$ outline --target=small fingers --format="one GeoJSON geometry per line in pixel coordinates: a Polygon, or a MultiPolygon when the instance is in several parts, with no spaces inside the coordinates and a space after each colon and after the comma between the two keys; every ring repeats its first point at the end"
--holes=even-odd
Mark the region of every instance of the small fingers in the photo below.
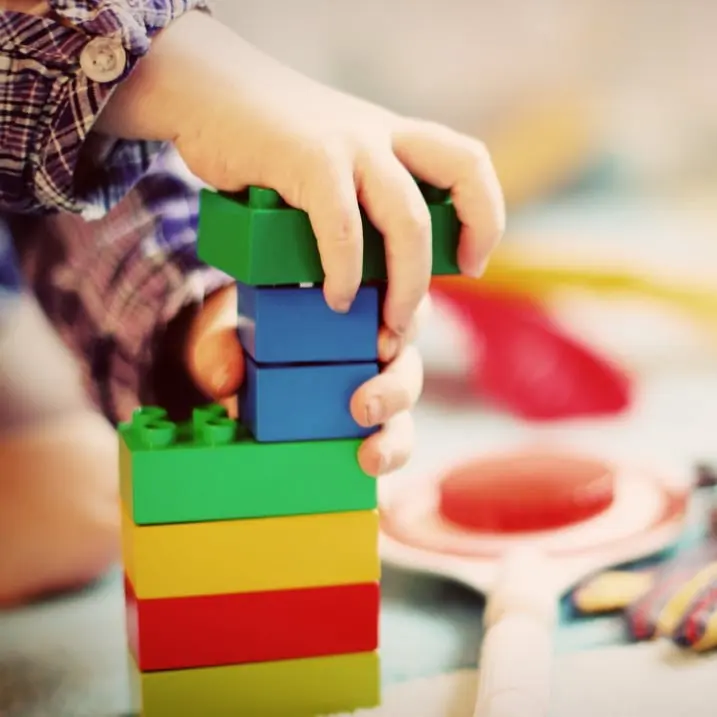
{"type": "Polygon", "coordinates": [[[485,145],[474,139],[433,123],[420,121],[406,121],[394,136],[394,151],[401,162],[414,174],[432,185],[444,189],[450,189],[458,217],[462,225],[458,258],[461,271],[465,274],[477,276],[482,273],[492,250],[499,242],[505,230],[505,205],[500,183],[485,145]]]}
{"type": "Polygon", "coordinates": [[[407,345],[414,341],[422,328],[427,322],[430,316],[432,309],[432,304],[430,294],[425,294],[419,305],[417,310],[414,315],[408,330],[403,337],[399,337],[392,331],[385,326],[382,326],[379,331],[378,344],[378,357],[380,362],[386,364],[394,360],[407,345]]]}
{"type": "Polygon", "coordinates": [[[363,471],[370,475],[377,477],[398,469],[405,465],[409,458],[413,449],[414,439],[414,426],[411,414],[407,410],[394,416],[376,433],[372,435],[363,442],[358,451],[358,461],[363,471]]]}
{"type": "Polygon", "coordinates": [[[244,359],[241,346],[235,329],[225,329],[205,334],[202,338],[202,343],[195,351],[193,360],[190,364],[190,373],[197,388],[207,396],[215,400],[223,399],[235,393],[243,381],[245,374],[244,359]]]}
{"type": "Polygon", "coordinates": [[[382,373],[363,384],[353,395],[350,404],[351,414],[359,425],[367,427],[377,426],[385,423],[400,412],[410,410],[419,399],[423,385],[423,364],[419,353],[415,346],[407,346],[401,353],[382,373]]]}
{"type": "Polygon", "coordinates": [[[363,272],[363,230],[353,173],[353,159],[346,153],[326,145],[316,152],[310,161],[312,167],[302,208],[308,213],[316,238],[325,276],[324,293],[328,305],[337,312],[345,313],[349,311],[361,283],[363,272]]]}
{"type": "Polygon", "coordinates": [[[244,359],[236,328],[237,323],[236,310],[236,286],[231,284],[210,295],[191,320],[185,345],[183,349],[185,366],[196,387],[204,394],[216,400],[222,399],[235,393],[243,381],[245,373],[244,359]]]}
{"type": "Polygon", "coordinates": [[[432,263],[431,218],[425,201],[415,181],[389,148],[384,151],[376,150],[362,154],[357,163],[357,184],[359,200],[371,222],[384,238],[388,278],[388,285],[384,311],[384,324],[398,336],[404,336],[409,329],[414,314],[430,283],[432,263]]]}

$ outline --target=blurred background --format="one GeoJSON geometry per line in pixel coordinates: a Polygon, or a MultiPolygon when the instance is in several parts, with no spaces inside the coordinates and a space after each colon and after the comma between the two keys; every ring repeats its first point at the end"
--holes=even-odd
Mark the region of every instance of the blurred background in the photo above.
{"type": "MultiPolygon", "coordinates": [[[[452,463],[537,441],[567,444],[601,456],[648,463],[668,475],[691,480],[697,461],[717,460],[717,196],[717,3],[706,0],[451,0],[215,0],[216,14],[257,46],[312,77],[402,112],[443,122],[486,141],[502,181],[509,210],[507,235],[482,285],[510,295],[539,299],[538,306],[556,325],[526,320],[520,310],[489,327],[471,325],[502,307],[479,292],[461,298],[459,283],[434,286],[437,312],[420,341],[427,367],[425,396],[416,413],[417,446],[406,476],[438,476],[452,463]],[[563,350],[572,339],[581,341],[581,360],[563,350]],[[544,328],[555,332],[546,344],[544,328]]],[[[32,667],[6,671],[9,686],[28,707],[21,716],[102,714],[124,708],[122,606],[121,580],[117,571],[95,591],[0,619],[0,660],[24,660],[32,667]],[[38,687],[37,666],[42,664],[51,686],[38,687]]],[[[390,683],[475,664],[481,604],[471,592],[387,570],[383,576],[382,635],[386,680],[390,683]]],[[[565,652],[625,642],[625,627],[620,617],[577,621],[567,606],[557,647],[565,652]]],[[[49,364],[41,343],[18,349],[15,363],[25,366],[32,355],[49,364]]]]}
{"type": "Polygon", "coordinates": [[[530,132],[545,126],[522,126],[526,144],[520,146],[525,162],[554,151],[567,163],[565,140],[583,140],[572,161],[606,153],[619,156],[624,174],[649,186],[674,182],[677,174],[698,171],[713,172],[717,119],[717,79],[712,71],[717,55],[713,32],[717,18],[717,6],[703,0],[636,0],[626,3],[615,0],[509,0],[499,3],[464,0],[406,0],[351,2],[344,0],[307,0],[298,4],[275,0],[253,3],[238,0],[218,0],[217,14],[255,44],[309,75],[400,111],[442,121],[502,146],[502,138],[538,113],[549,114],[561,130],[539,137],[531,149],[530,132]]]}
{"type": "MultiPolygon", "coordinates": [[[[700,0],[555,0],[488,2],[480,0],[406,0],[350,2],[346,0],[265,1],[219,0],[216,13],[245,37],[278,58],[320,80],[402,112],[441,121],[487,142],[502,181],[509,209],[506,245],[550,253],[551,261],[593,266],[602,262],[626,264],[630,271],[653,272],[714,286],[717,272],[717,85],[717,48],[713,31],[717,24],[717,4],[700,0]]],[[[659,332],[653,320],[651,346],[666,345],[671,352],[686,342],[683,334],[659,332]]],[[[620,342],[633,332],[620,330],[620,342]]],[[[697,331],[704,338],[704,323],[697,331]]]]}
{"type": "MultiPolygon", "coordinates": [[[[556,281],[550,292],[551,314],[572,332],[636,371],[669,371],[676,363],[715,365],[715,340],[717,265],[717,87],[716,4],[700,0],[507,0],[503,2],[406,0],[349,2],[345,0],[266,1],[218,0],[218,15],[256,45],[313,77],[402,112],[442,121],[487,142],[504,188],[509,211],[505,248],[512,252],[504,278],[512,291],[527,278],[515,271],[514,260],[597,273],[616,268],[643,282],[641,292],[580,291],[577,280],[566,293],[564,282],[556,281]],[[672,292],[674,301],[653,301],[672,292]]],[[[466,356],[464,343],[447,357],[444,332],[437,327],[422,340],[428,367],[466,356]]]]}

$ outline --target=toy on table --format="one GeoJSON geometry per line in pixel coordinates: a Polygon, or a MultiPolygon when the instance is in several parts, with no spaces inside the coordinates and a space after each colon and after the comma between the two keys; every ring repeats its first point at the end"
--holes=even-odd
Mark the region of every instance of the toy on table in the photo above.
{"type": "Polygon", "coordinates": [[[481,673],[475,717],[542,717],[548,713],[552,633],[559,598],[591,573],[660,552],[677,540],[683,528],[689,491],[676,490],[658,476],[627,466],[615,466],[589,458],[540,449],[464,463],[441,477],[417,484],[415,480],[390,479],[382,484],[381,515],[381,556],[390,565],[453,579],[488,595],[483,645],[480,658],[481,673]],[[468,506],[485,506],[473,514],[464,509],[468,506]]]}
{"type": "MultiPolygon", "coordinates": [[[[568,254],[557,254],[548,247],[542,250],[539,245],[530,251],[520,245],[512,246],[505,242],[494,254],[479,286],[506,290],[514,293],[545,299],[557,289],[570,287],[590,290],[600,294],[632,294],[647,297],[655,301],[678,308],[695,320],[700,321],[714,330],[717,326],[717,293],[712,286],[688,277],[681,280],[671,274],[669,280],[661,278],[656,274],[628,269],[586,257],[581,260],[568,254]]],[[[471,284],[462,277],[447,277],[434,279],[435,285],[471,284]]],[[[481,287],[474,285],[476,291],[481,287]]]]}
{"type": "MultiPolygon", "coordinates": [[[[579,614],[590,615],[623,611],[627,629],[634,640],[668,639],[680,646],[698,652],[717,649],[717,533],[712,525],[717,504],[708,508],[709,531],[705,541],[688,550],[680,552],[666,563],[656,566],[610,571],[594,576],[576,589],[572,597],[572,601],[579,614]]],[[[705,463],[697,466],[695,488],[702,490],[713,490],[717,482],[705,463]]]]}
{"type": "Polygon", "coordinates": [[[477,287],[467,282],[434,282],[433,295],[443,300],[456,311],[471,336],[475,354],[472,358],[472,382],[474,389],[499,405],[524,418],[535,420],[549,420],[569,417],[612,414],[623,411],[630,404],[631,388],[629,378],[615,366],[559,329],[546,310],[530,297],[477,287]]]}
{"type": "MultiPolygon", "coordinates": [[[[351,310],[343,316],[328,309],[320,286],[308,286],[324,279],[318,249],[307,214],[287,207],[273,190],[251,188],[239,198],[204,191],[201,196],[198,253],[204,261],[228,273],[238,281],[238,326],[247,368],[239,399],[241,421],[230,420],[218,405],[196,408],[191,422],[176,426],[161,407],[144,407],[119,428],[124,560],[130,671],[143,717],[236,717],[309,717],[375,706],[380,700],[378,641],[380,571],[376,480],[362,472],[357,461],[358,444],[371,430],[360,427],[350,415],[349,400],[356,388],[379,372],[377,346],[381,306],[379,286],[367,283],[387,278],[383,242],[376,229],[365,223],[364,282],[351,310]]],[[[456,257],[459,228],[456,212],[446,194],[423,187],[433,222],[433,273],[457,272],[456,257]]]]}
{"type": "Polygon", "coordinates": [[[638,294],[682,309],[689,317],[703,322],[713,329],[717,326],[717,293],[689,282],[663,281],[653,276],[616,268],[606,268],[575,260],[569,255],[552,256],[549,250],[527,252],[522,246],[513,247],[507,242],[496,250],[484,276],[477,282],[458,276],[436,278],[432,283],[432,294],[458,314],[472,340],[472,384],[475,391],[522,417],[537,420],[617,413],[628,407],[631,399],[631,382],[620,368],[560,330],[541,303],[557,289],[568,287],[591,290],[603,294],[638,294]]]}
{"type": "Polygon", "coordinates": [[[661,638],[668,639],[680,646],[699,652],[717,649],[717,541],[713,541],[680,555],[657,568],[610,571],[592,578],[578,588],[573,596],[573,603],[581,614],[592,615],[610,612],[624,611],[626,626],[631,636],[639,641],[661,638]]]}

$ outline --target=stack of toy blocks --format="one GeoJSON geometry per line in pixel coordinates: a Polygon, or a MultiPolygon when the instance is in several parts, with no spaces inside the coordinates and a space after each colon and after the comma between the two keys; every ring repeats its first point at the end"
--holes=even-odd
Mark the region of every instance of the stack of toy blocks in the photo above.
{"type": "MultiPolygon", "coordinates": [[[[324,278],[315,238],[305,213],[286,207],[275,192],[254,187],[238,198],[207,192],[202,193],[199,234],[199,257],[237,279],[239,331],[248,370],[239,399],[241,421],[232,421],[218,405],[196,408],[192,421],[178,426],[159,407],[139,409],[130,423],[120,426],[120,463],[127,618],[131,674],[143,717],[313,717],[375,706],[380,702],[379,635],[379,577],[377,484],[358,467],[357,449],[370,430],[358,426],[349,413],[352,392],[378,372],[377,339],[381,306],[379,284],[387,276],[382,238],[365,223],[364,282],[349,314],[335,314],[325,304],[320,283],[324,278]]],[[[434,274],[456,273],[457,220],[450,200],[431,189],[425,192],[433,220],[434,274]]]]}

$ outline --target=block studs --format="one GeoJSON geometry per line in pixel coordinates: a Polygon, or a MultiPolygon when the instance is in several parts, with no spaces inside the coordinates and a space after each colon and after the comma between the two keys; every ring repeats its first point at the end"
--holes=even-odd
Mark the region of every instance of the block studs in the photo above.
{"type": "Polygon", "coordinates": [[[232,444],[237,434],[237,427],[236,422],[228,418],[217,419],[206,422],[203,426],[202,431],[202,439],[205,444],[215,446],[232,444]]]}
{"type": "Polygon", "coordinates": [[[167,415],[166,411],[162,408],[155,406],[145,406],[135,410],[132,415],[132,427],[140,428],[157,421],[166,419],[167,415]]]}
{"type": "Polygon", "coordinates": [[[218,404],[212,404],[205,406],[193,409],[192,419],[195,432],[196,432],[205,424],[210,421],[227,417],[227,412],[225,408],[218,404]]]}
{"type": "Polygon", "coordinates": [[[194,409],[193,414],[193,427],[196,440],[207,445],[215,446],[232,444],[237,435],[237,423],[228,417],[226,409],[217,403],[194,409]]]}
{"type": "Polygon", "coordinates": [[[161,420],[157,420],[146,424],[139,429],[141,439],[145,446],[152,449],[159,448],[166,448],[170,446],[175,442],[177,435],[177,425],[171,421],[161,420]]]}
{"type": "Polygon", "coordinates": [[[160,407],[152,406],[146,406],[135,410],[132,415],[131,426],[144,446],[151,449],[168,447],[176,441],[177,433],[177,428],[176,424],[168,420],[166,411],[160,407]]]}

